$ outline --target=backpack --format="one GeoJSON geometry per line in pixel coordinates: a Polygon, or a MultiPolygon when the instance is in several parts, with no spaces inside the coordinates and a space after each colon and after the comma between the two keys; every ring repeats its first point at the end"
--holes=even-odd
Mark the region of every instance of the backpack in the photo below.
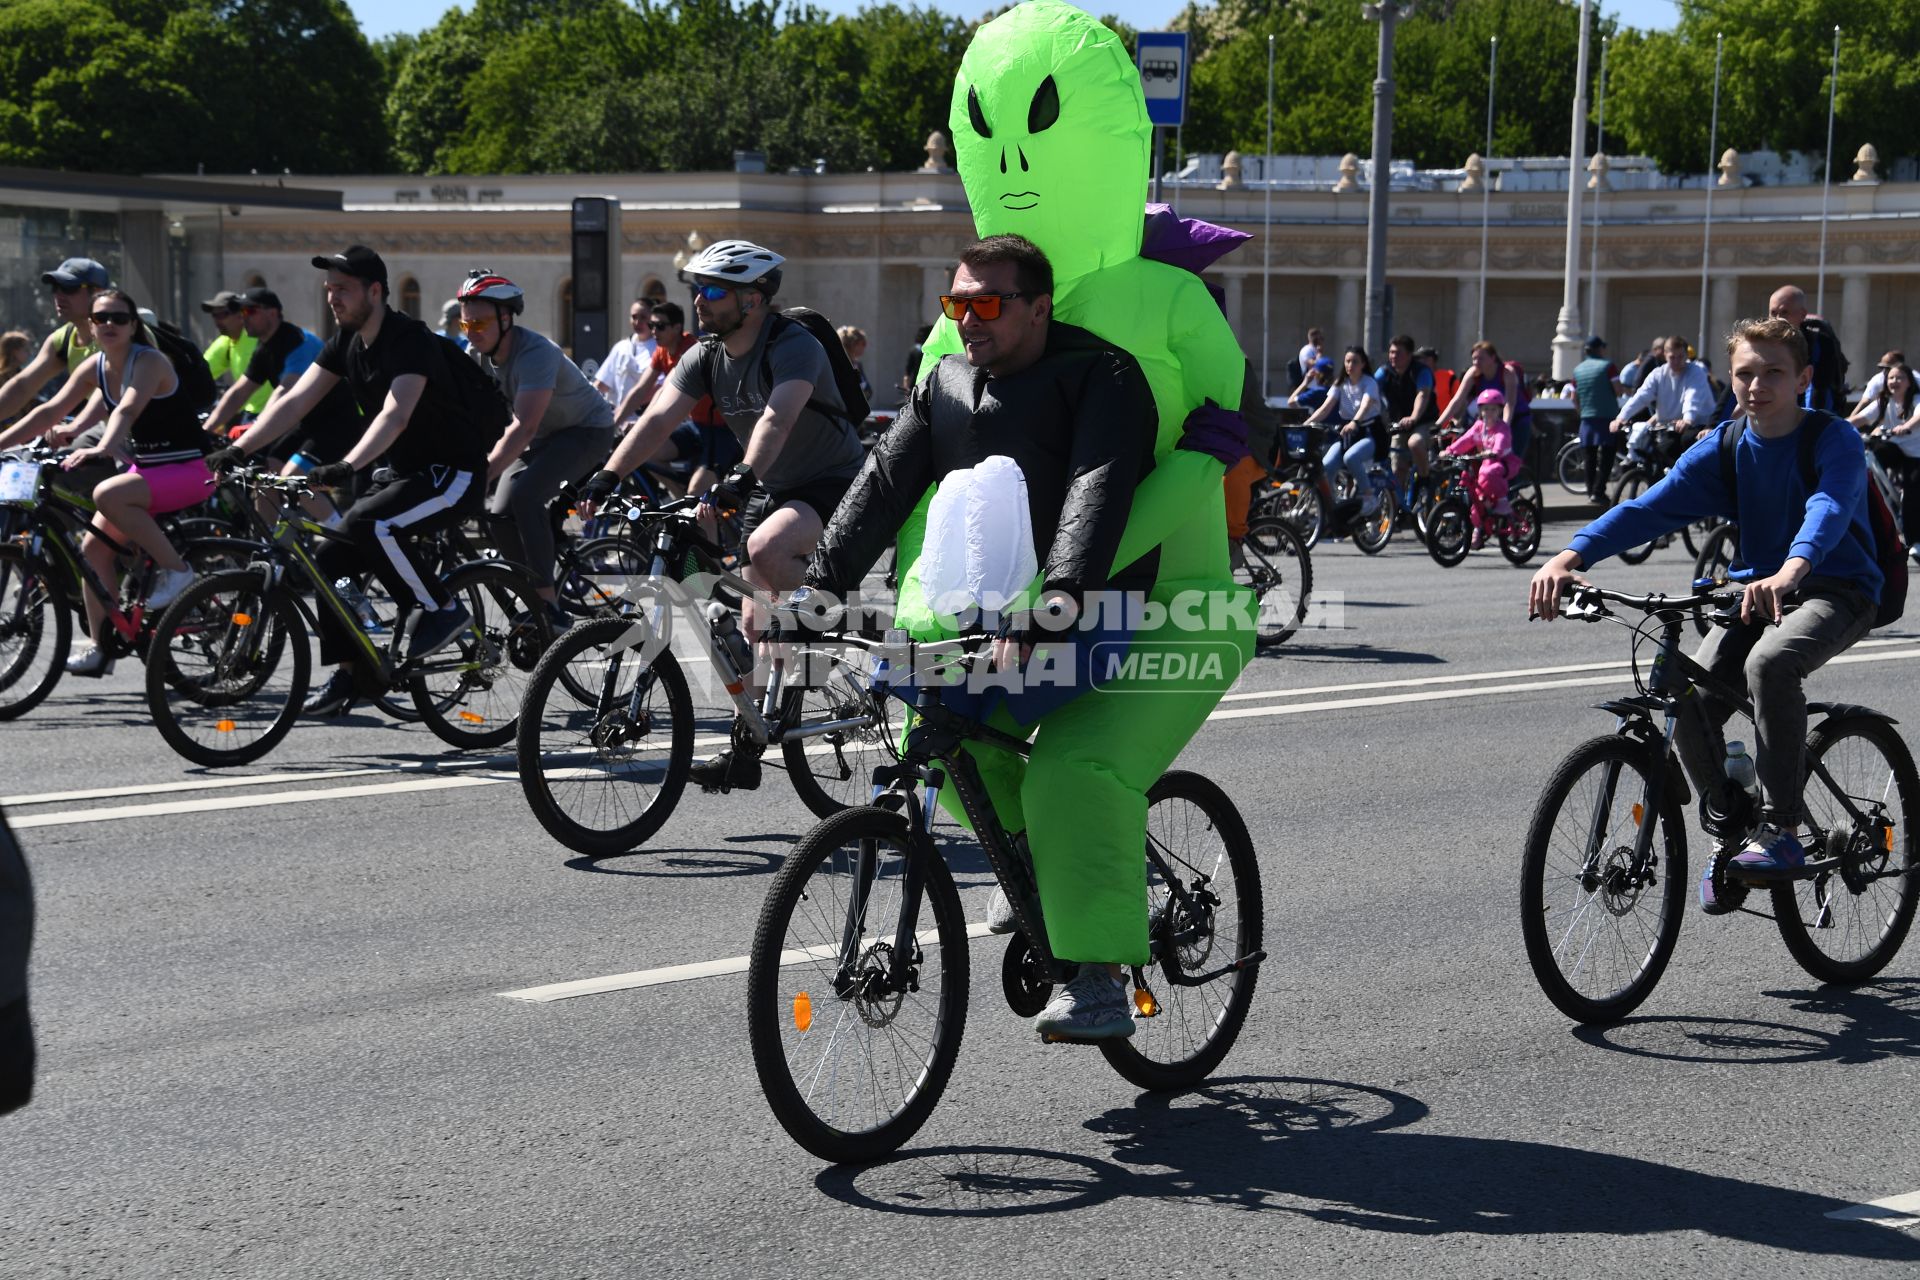
{"type": "MultiPolygon", "coordinates": [[[[1881,597],[1873,624],[1875,629],[1889,625],[1903,616],[1909,578],[1906,549],[1902,542],[1889,498],[1882,488],[1879,478],[1869,469],[1867,491],[1868,523],[1873,540],[1873,558],[1884,576],[1881,597]]],[[[1723,423],[1719,429],[1718,452],[1722,481],[1732,503],[1734,520],[1738,518],[1736,447],[1744,428],[1744,418],[1723,423]]],[[[1811,431],[1803,425],[1798,451],[1799,475],[1810,494],[1816,488],[1818,476],[1814,453],[1821,435],[1836,418],[1819,410],[1807,415],[1814,420],[1811,431]]]]}
{"type": "Polygon", "coordinates": [[[513,417],[512,405],[490,375],[479,364],[475,358],[446,335],[429,330],[441,350],[449,371],[456,406],[489,452],[502,438],[513,417]]]}
{"type": "MultiPolygon", "coordinates": [[[[861,388],[860,379],[831,321],[821,313],[807,307],[792,307],[769,316],[769,333],[762,349],[761,371],[766,390],[770,394],[773,385],[770,358],[771,348],[788,326],[798,325],[817,340],[825,352],[843,410],[816,398],[809,398],[806,408],[823,416],[844,421],[857,430],[870,414],[870,404],[861,388]]],[[[709,388],[715,386],[721,339],[709,334],[700,338],[709,388]]]]}
{"type": "Polygon", "coordinates": [[[194,412],[201,413],[211,409],[218,398],[218,389],[202,352],[177,328],[167,321],[161,321],[147,327],[156,349],[166,356],[174,369],[178,385],[174,394],[181,397],[194,412]]]}

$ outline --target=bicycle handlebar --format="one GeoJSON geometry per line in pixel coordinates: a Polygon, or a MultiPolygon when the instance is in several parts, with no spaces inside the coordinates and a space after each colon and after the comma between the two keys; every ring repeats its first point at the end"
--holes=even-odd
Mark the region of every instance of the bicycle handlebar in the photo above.
{"type": "MultiPolygon", "coordinates": [[[[1737,618],[1744,591],[1708,590],[1684,596],[1669,596],[1663,593],[1629,594],[1587,584],[1569,583],[1564,593],[1565,600],[1560,609],[1561,616],[1586,621],[1599,621],[1611,615],[1604,605],[1610,602],[1651,614],[1672,611],[1700,612],[1711,608],[1719,616],[1731,611],[1733,618],[1737,618]]],[[[1717,615],[1714,621],[1725,621],[1717,615]]]]}

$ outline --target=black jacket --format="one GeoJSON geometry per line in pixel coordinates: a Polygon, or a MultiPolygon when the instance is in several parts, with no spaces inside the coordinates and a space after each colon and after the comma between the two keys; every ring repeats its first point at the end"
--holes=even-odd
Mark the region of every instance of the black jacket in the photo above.
{"type": "Polygon", "coordinates": [[[1080,328],[1054,320],[1042,359],[1015,374],[996,379],[955,353],[942,357],[877,444],[829,524],[807,573],[807,583],[845,596],[870,570],[930,487],[948,474],[997,455],[1012,458],[1026,479],[1036,554],[1043,568],[1043,590],[1063,590],[1080,602],[1089,593],[1107,589],[1144,591],[1152,585],[1157,557],[1149,555],[1118,573],[1111,572],[1136,485],[1152,469],[1158,414],[1150,387],[1132,356],[1080,328]]]}

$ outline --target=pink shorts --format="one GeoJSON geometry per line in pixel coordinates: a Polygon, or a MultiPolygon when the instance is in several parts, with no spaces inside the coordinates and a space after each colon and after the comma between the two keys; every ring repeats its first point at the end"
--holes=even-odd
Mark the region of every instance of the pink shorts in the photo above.
{"type": "Polygon", "coordinates": [[[150,491],[149,513],[156,516],[171,513],[203,503],[213,496],[212,473],[202,458],[175,462],[145,465],[135,463],[129,471],[145,480],[150,491]]]}

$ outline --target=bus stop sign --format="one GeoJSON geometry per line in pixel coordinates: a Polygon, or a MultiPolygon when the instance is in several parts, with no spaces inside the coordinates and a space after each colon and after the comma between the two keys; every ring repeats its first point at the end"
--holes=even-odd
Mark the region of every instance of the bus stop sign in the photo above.
{"type": "Polygon", "coordinates": [[[1177,127],[1182,125],[1187,95],[1189,36],[1182,32],[1139,32],[1137,39],[1137,56],[1149,119],[1154,126],[1177,127]]]}

